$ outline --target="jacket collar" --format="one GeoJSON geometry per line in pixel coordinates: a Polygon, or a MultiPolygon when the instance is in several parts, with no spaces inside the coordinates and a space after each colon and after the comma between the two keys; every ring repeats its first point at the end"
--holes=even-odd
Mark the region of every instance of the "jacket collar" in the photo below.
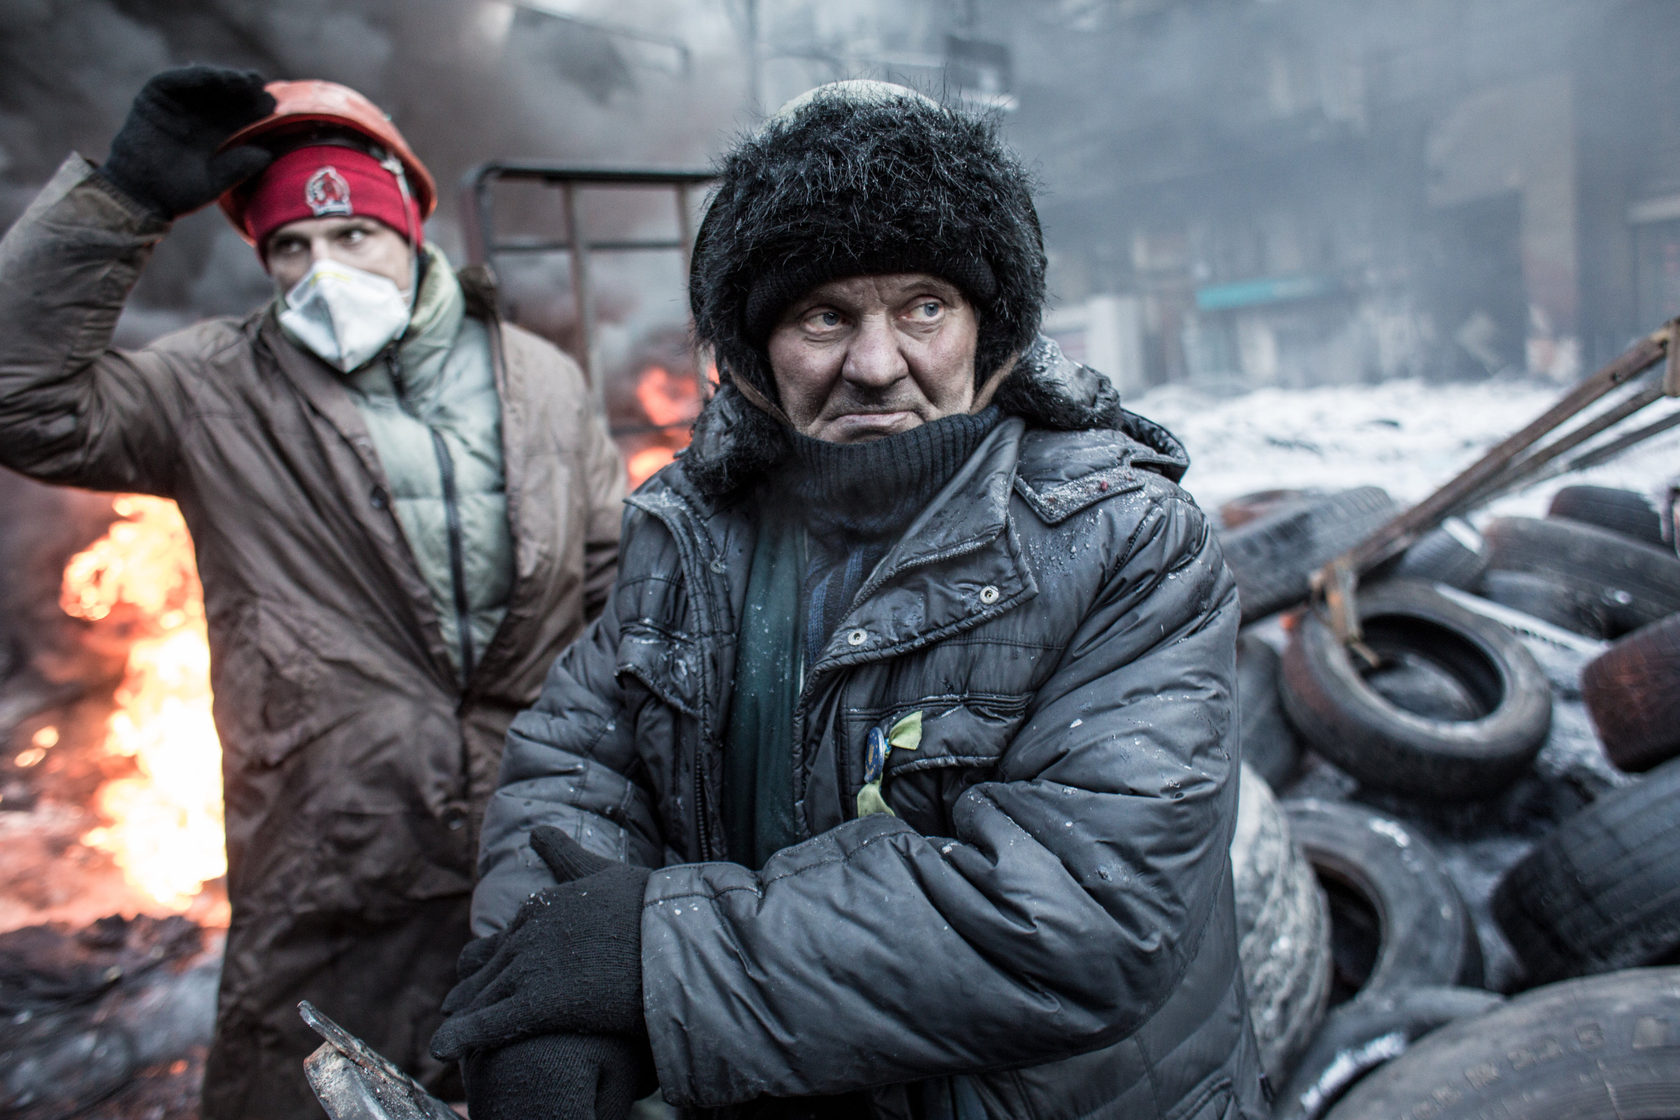
{"type": "MultiPolygon", "coordinates": [[[[858,611],[842,619],[819,661],[855,662],[898,652],[1005,612],[1038,592],[1024,561],[1008,507],[1015,492],[1047,523],[1057,523],[1090,505],[1139,486],[1139,468],[1178,481],[1189,465],[1184,447],[1167,429],[1123,408],[1106,376],[1065,357],[1053,341],[1041,337],[1005,384],[1021,379],[1006,401],[1001,389],[997,399],[1007,414],[890,549],[860,593],[858,611]]],[[[783,439],[776,424],[727,386],[712,398],[698,421],[690,449],[629,501],[666,521],[686,520],[699,551],[702,572],[724,586],[732,566],[717,561],[729,552],[728,539],[751,539],[752,508],[744,499],[753,458],[737,454],[766,423],[773,439],[783,439]]]]}
{"type": "MultiPolygon", "coordinates": [[[[1167,429],[1112,402],[1107,423],[1096,424],[1100,398],[1113,392],[1103,376],[1062,356],[1053,342],[1043,338],[1028,381],[1051,399],[1074,401],[1074,386],[1085,386],[1087,428],[1056,433],[1017,416],[1006,416],[891,547],[859,594],[860,612],[842,620],[823,655],[853,661],[916,641],[915,636],[984,620],[1036,595],[1036,586],[1023,564],[1008,509],[1012,492],[1018,494],[1044,522],[1054,524],[1091,505],[1139,486],[1140,468],[1177,481],[1189,466],[1185,448],[1167,429]],[[910,592],[908,599],[876,593],[901,587],[910,592]],[[960,572],[948,563],[967,557],[960,572]]],[[[680,461],[629,500],[664,520],[687,519],[706,569],[726,584],[728,567],[716,564],[728,537],[750,536],[751,509],[738,492],[717,496],[680,461]]],[[[713,419],[764,417],[737,394],[718,394],[706,408],[713,419]]],[[[697,453],[704,456],[719,449],[715,442],[697,453]]],[[[727,438],[713,427],[710,438],[727,438]]]]}
{"type": "Polygon", "coordinates": [[[1025,425],[1017,417],[1004,420],[983,438],[975,451],[908,526],[877,567],[880,578],[870,582],[883,583],[898,571],[971,552],[997,537],[1006,529],[1010,484],[1015,471],[1025,425]]]}
{"type": "MultiPolygon", "coordinates": [[[[294,385],[311,407],[328,421],[351,449],[371,477],[383,485],[386,480],[366,424],[345,387],[342,375],[312,355],[291,343],[278,323],[274,307],[270,306],[258,320],[258,344],[269,351],[282,375],[294,385]]],[[[365,479],[346,479],[346,493],[365,489],[365,479]]]]}
{"type": "Polygon", "coordinates": [[[1000,423],[892,546],[858,594],[858,608],[841,619],[817,663],[846,664],[894,655],[972,627],[1037,595],[1038,587],[1027,566],[1009,516],[1010,495],[1025,430],[1024,421],[1011,417],[1000,423]]]}
{"type": "MultiPolygon", "coordinates": [[[[1009,515],[1010,497],[1026,426],[1020,418],[1006,418],[994,428],[885,555],[859,594],[859,609],[841,620],[817,664],[852,663],[903,652],[1000,614],[1037,594],[1037,586],[1024,562],[1009,515]]],[[[672,466],[630,498],[630,503],[664,520],[696,550],[690,575],[712,585],[720,602],[740,598],[725,587],[741,579],[737,566],[717,562],[732,550],[729,541],[751,540],[752,508],[743,502],[715,503],[684,471],[672,466]]]]}

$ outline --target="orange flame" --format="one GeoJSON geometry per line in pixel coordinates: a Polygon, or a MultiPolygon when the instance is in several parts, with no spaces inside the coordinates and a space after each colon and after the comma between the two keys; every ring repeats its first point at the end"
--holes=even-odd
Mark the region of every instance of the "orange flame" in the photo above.
{"type": "Polygon", "coordinates": [[[673,372],[663,366],[653,365],[643,370],[636,384],[635,390],[638,401],[651,424],[662,427],[691,424],[699,414],[701,403],[699,388],[692,375],[673,372]]]}
{"type": "Polygon", "coordinates": [[[626,461],[626,469],[630,486],[633,490],[650,476],[674,460],[676,448],[664,445],[657,445],[631,454],[626,461]]]}
{"type": "Polygon", "coordinates": [[[640,370],[634,387],[638,405],[649,424],[664,430],[638,433],[626,455],[626,470],[631,488],[638,486],[647,478],[672,461],[676,452],[687,443],[687,429],[697,417],[703,403],[699,388],[692,373],[675,372],[663,365],[654,364],[640,370]]]}
{"type": "Polygon", "coordinates": [[[115,694],[117,709],[107,721],[104,748],[109,756],[133,759],[134,775],[108,781],[98,792],[96,809],[107,823],[84,834],[82,842],[108,852],[131,884],[165,907],[183,910],[199,896],[206,882],[225,873],[219,742],[211,720],[205,614],[190,538],[174,502],[130,494],[113,502],[120,519],[101,539],[71,559],[64,573],[60,605],[71,616],[91,620],[113,618],[131,623],[137,637],[129,651],[125,677],[115,694]]]}

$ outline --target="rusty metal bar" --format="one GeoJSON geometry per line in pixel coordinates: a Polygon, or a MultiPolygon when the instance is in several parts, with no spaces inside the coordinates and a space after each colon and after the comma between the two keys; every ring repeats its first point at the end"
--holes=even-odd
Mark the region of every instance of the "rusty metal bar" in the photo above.
{"type": "Polygon", "coordinates": [[[476,183],[464,182],[463,187],[462,203],[463,217],[463,234],[467,247],[469,263],[479,263],[491,268],[494,276],[493,266],[485,247],[494,240],[493,219],[490,203],[490,193],[487,186],[480,188],[476,183]]]}
{"type": "MultiPolygon", "coordinates": [[[[470,262],[494,266],[497,255],[509,254],[565,253],[569,254],[573,304],[580,335],[575,356],[590,385],[594,405],[605,416],[605,384],[596,349],[596,308],[589,257],[594,253],[659,250],[680,252],[683,276],[687,274],[694,235],[689,192],[714,180],[712,171],[556,165],[537,161],[502,160],[484,163],[468,171],[462,181],[465,232],[470,262]],[[578,191],[604,188],[671,189],[677,205],[677,236],[591,240],[580,216],[578,191]],[[497,181],[531,181],[560,191],[565,230],[563,239],[523,236],[498,241],[493,216],[492,191],[497,181]]],[[[702,400],[709,392],[701,362],[695,362],[702,400]]]]}
{"type": "MultiPolygon", "coordinates": [[[[495,240],[492,217],[491,190],[499,180],[532,180],[554,188],[568,183],[578,186],[672,187],[683,193],[693,186],[708,183],[716,176],[712,172],[686,169],[646,169],[560,165],[536,161],[500,160],[485,162],[468,170],[461,183],[469,263],[491,263],[497,252],[520,251],[525,247],[518,242],[499,243],[495,240]]],[[[570,250],[570,242],[558,242],[549,246],[555,251],[570,250]]]]}
{"type": "Polygon", "coordinates": [[[533,160],[495,160],[478,165],[466,174],[467,185],[471,188],[494,179],[536,179],[550,183],[571,182],[610,185],[635,185],[664,186],[676,184],[706,184],[716,177],[713,171],[688,169],[630,168],[608,166],[566,165],[533,160]]]}
{"type": "Polygon", "coordinates": [[[1533,478],[1537,470],[1649,405],[1664,398],[1666,394],[1661,386],[1654,385],[1640,390],[1580,427],[1508,465],[1505,470],[1463,500],[1459,506],[1464,507],[1483,504],[1514,489],[1533,478]]]}
{"type": "Polygon", "coordinates": [[[1543,477],[1553,477],[1557,475],[1587,468],[1607,461],[1625,450],[1654,436],[1680,425],[1680,408],[1667,415],[1607,442],[1601,446],[1590,448],[1560,465],[1543,477]]]}
{"type": "Polygon", "coordinates": [[[677,209],[678,241],[682,256],[681,266],[683,275],[687,276],[690,270],[692,249],[695,239],[691,210],[690,193],[693,184],[685,182],[677,185],[675,192],[677,209]]]}
{"type": "Polygon", "coordinates": [[[597,375],[594,344],[594,304],[589,265],[589,245],[582,235],[578,214],[575,184],[568,181],[560,183],[563,213],[572,250],[569,255],[574,304],[581,336],[580,351],[577,357],[590,387],[598,413],[605,416],[605,399],[604,386],[597,375]]]}
{"type": "Polygon", "coordinates": [[[1665,357],[1673,324],[1669,324],[1640,340],[1613,361],[1596,371],[1528,425],[1505,439],[1431,495],[1401,513],[1343,556],[1351,569],[1359,575],[1401,551],[1421,534],[1463,506],[1467,498],[1473,498],[1478,489],[1502,472],[1527,449],[1567,419],[1638,376],[1665,357]]]}
{"type": "Polygon", "coordinates": [[[1405,510],[1353,548],[1330,561],[1312,576],[1312,594],[1326,604],[1332,629],[1344,643],[1357,649],[1362,638],[1356,599],[1357,578],[1401,552],[1421,535],[1449,516],[1460,513],[1504,487],[1514,486],[1538,467],[1663,396],[1680,396],[1680,319],[1675,319],[1643,338],[1604,367],[1591,374],[1544,413],[1493,448],[1425,499],[1405,510]],[[1649,388],[1607,411],[1614,419],[1602,424],[1602,416],[1582,426],[1591,431],[1563,436],[1537,453],[1524,454],[1560,425],[1600,399],[1633,381],[1666,357],[1668,361],[1662,389],[1649,388]]]}
{"type": "MultiPolygon", "coordinates": [[[[688,245],[675,239],[661,240],[592,240],[588,242],[588,249],[592,252],[658,250],[687,252],[688,245]]],[[[573,244],[565,240],[536,240],[514,239],[493,244],[495,254],[519,253],[570,252],[573,244]]]]}

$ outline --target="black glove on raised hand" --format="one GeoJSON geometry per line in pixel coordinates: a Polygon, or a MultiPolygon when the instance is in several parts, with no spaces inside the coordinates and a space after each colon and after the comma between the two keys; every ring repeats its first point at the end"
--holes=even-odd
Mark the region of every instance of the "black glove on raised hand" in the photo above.
{"type": "Polygon", "coordinates": [[[442,1003],[447,1019],[432,1040],[432,1051],[440,1060],[457,1060],[469,1052],[497,1048],[534,1035],[563,1033],[645,1035],[641,1006],[640,915],[648,870],[589,854],[559,830],[544,825],[532,831],[532,847],[553,870],[558,884],[539,891],[524,903],[506,930],[463,951],[463,963],[484,962],[457,984],[442,1003]]]}
{"type": "Polygon", "coordinates": [[[276,103],[257,72],[191,64],[157,74],[139,91],[101,169],[107,179],[158,215],[169,220],[207,204],[229,188],[262,170],[274,157],[264,149],[247,144],[219,152],[218,148],[235,132],[273,112],[276,103]]]}
{"type": "Polygon", "coordinates": [[[470,1053],[463,1063],[470,1116],[475,1120],[626,1120],[635,1101],[653,1091],[657,1084],[647,1042],[622,1035],[545,1034],[515,1042],[500,1048],[470,1053]]]}

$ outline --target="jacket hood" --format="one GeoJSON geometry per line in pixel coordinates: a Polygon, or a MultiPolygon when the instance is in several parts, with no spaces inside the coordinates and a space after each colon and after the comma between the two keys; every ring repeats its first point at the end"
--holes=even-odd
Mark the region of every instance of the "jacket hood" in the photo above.
{"type": "MultiPolygon", "coordinates": [[[[1124,409],[1111,380],[1095,369],[1067,358],[1054,341],[1040,334],[997,389],[994,400],[1004,415],[1021,417],[1031,427],[1067,431],[1118,429],[1158,453],[1154,468],[1177,482],[1189,465],[1184,446],[1165,428],[1124,409]]],[[[691,442],[678,461],[687,480],[707,499],[718,502],[754,483],[789,454],[790,445],[785,426],[752,404],[732,383],[724,383],[707,403],[694,425],[691,442]]]]}

